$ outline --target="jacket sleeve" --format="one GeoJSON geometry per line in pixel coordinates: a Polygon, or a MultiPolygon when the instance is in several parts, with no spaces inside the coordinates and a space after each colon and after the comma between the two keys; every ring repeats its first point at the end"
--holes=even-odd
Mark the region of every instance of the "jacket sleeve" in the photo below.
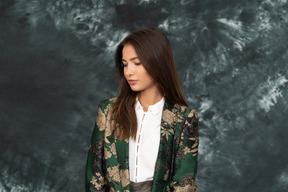
{"type": "Polygon", "coordinates": [[[174,167],[172,178],[168,191],[183,192],[197,192],[198,190],[197,186],[195,185],[195,181],[197,172],[198,156],[198,145],[199,141],[198,128],[198,117],[197,113],[195,109],[192,110],[188,108],[185,116],[185,120],[180,137],[180,141],[174,162],[175,162],[174,167]]]}
{"type": "Polygon", "coordinates": [[[102,130],[105,126],[106,118],[102,108],[102,104],[100,103],[98,108],[98,112],[93,132],[89,149],[88,154],[86,166],[85,181],[85,188],[86,192],[100,192],[105,191],[106,184],[105,182],[103,170],[103,163],[104,141],[104,130],[102,130]]]}

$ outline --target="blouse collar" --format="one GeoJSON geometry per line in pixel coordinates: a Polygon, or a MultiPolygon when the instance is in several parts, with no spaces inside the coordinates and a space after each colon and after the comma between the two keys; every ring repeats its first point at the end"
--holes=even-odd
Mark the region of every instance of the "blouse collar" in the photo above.
{"type": "MultiPolygon", "coordinates": [[[[163,105],[164,107],[165,100],[164,95],[161,99],[161,100],[156,103],[152,105],[149,105],[148,110],[154,115],[158,114],[159,112],[163,110],[163,105]]],[[[138,98],[138,96],[136,96],[136,100],[135,109],[136,110],[142,109],[144,111],[142,106],[138,98]]]]}

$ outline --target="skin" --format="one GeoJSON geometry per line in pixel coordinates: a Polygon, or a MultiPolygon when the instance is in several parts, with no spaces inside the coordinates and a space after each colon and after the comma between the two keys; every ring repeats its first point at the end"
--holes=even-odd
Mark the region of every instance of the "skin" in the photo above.
{"type": "Polygon", "coordinates": [[[138,97],[139,101],[143,107],[144,111],[147,111],[149,106],[154,104],[161,100],[163,96],[159,90],[155,82],[148,73],[142,64],[133,46],[129,44],[127,44],[123,47],[122,54],[122,61],[123,65],[124,75],[132,90],[135,91],[139,92],[138,97]],[[128,80],[136,80],[136,83],[134,85],[130,84],[128,80]]]}

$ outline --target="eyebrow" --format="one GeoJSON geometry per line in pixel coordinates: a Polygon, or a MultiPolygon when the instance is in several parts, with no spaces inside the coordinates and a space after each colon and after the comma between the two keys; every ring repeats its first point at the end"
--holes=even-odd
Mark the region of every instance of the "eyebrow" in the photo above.
{"type": "MultiPolygon", "coordinates": [[[[129,60],[132,61],[140,58],[136,57],[134,57],[129,60]]],[[[126,61],[126,60],[122,58],[122,61],[126,61]]]]}

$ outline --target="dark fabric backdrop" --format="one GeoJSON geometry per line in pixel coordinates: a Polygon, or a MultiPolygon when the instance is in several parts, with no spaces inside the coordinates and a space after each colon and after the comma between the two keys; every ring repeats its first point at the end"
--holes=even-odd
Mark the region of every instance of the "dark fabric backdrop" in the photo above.
{"type": "Polygon", "coordinates": [[[117,95],[117,80],[113,61],[115,46],[123,37],[133,30],[144,27],[157,27],[166,33],[172,45],[177,67],[184,91],[191,106],[197,109],[200,119],[200,143],[199,170],[197,180],[199,192],[281,192],[288,191],[288,88],[288,0],[157,0],[130,1],[126,0],[0,0],[0,191],[6,192],[35,191],[40,192],[69,191],[84,192],[84,173],[87,152],[100,101],[117,95]]]}

